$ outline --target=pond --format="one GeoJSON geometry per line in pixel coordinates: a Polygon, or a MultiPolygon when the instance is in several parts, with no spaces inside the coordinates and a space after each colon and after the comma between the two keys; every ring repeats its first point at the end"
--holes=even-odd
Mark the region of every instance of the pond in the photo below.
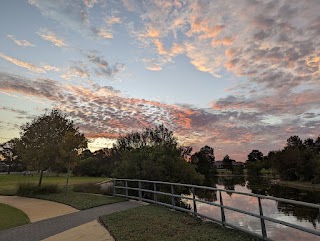
{"type": "MultiPolygon", "coordinates": [[[[249,177],[245,179],[244,177],[218,177],[205,185],[221,189],[233,190],[241,192],[260,194],[312,203],[320,203],[320,192],[308,191],[276,185],[273,185],[269,179],[265,179],[258,177],[249,177]]],[[[264,215],[276,219],[319,231],[320,231],[320,214],[318,209],[310,208],[271,200],[263,199],[262,204],[264,215]]],[[[320,237],[297,230],[283,225],[265,221],[268,239],[283,241],[287,240],[320,241],[320,237]]],[[[232,207],[259,214],[258,198],[254,197],[222,192],[223,204],[232,207]]],[[[225,213],[226,221],[231,224],[261,235],[261,226],[259,218],[254,217],[225,209],[225,213]]],[[[202,203],[197,203],[197,212],[221,221],[221,208],[202,203]]],[[[208,201],[219,203],[219,198],[216,192],[212,191],[205,191],[198,190],[196,193],[197,198],[208,201]]],[[[192,207],[192,202],[188,200],[188,204],[192,207]]]]}

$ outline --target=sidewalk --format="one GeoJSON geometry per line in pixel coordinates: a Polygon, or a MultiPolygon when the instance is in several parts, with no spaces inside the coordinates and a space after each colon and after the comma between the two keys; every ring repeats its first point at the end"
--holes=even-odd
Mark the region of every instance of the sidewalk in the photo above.
{"type": "MultiPolygon", "coordinates": [[[[33,223],[5,230],[0,231],[0,241],[33,241],[42,240],[51,237],[50,241],[61,240],[79,240],[79,235],[77,236],[73,231],[79,234],[79,230],[85,231],[86,235],[91,230],[86,227],[94,227],[99,223],[90,223],[98,218],[98,217],[120,211],[140,206],[141,204],[135,201],[128,201],[126,202],[116,203],[93,208],[68,214],[47,219],[33,223]],[[69,238],[66,237],[69,235],[69,238]]],[[[87,237],[83,240],[88,240],[88,235],[87,237]]]]}
{"type": "Polygon", "coordinates": [[[32,198],[21,197],[17,196],[0,196],[0,202],[14,207],[24,212],[28,217],[31,223],[67,214],[78,212],[79,210],[67,205],[51,201],[32,198]]]}

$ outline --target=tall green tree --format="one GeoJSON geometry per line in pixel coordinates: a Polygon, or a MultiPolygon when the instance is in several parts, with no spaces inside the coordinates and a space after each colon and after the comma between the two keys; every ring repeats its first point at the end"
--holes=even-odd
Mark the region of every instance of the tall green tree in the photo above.
{"type": "Polygon", "coordinates": [[[222,161],[225,168],[231,171],[233,171],[233,167],[232,162],[235,160],[233,160],[228,156],[230,155],[226,155],[223,159],[222,161]]]}
{"type": "Polygon", "coordinates": [[[114,176],[124,178],[131,178],[177,182],[202,184],[203,176],[196,172],[194,165],[185,161],[181,155],[181,150],[177,146],[177,141],[172,132],[162,125],[160,125],[153,128],[146,128],[139,132],[131,133],[125,136],[120,136],[114,146],[119,155],[119,160],[113,173],[114,176]]]}
{"type": "Polygon", "coordinates": [[[173,132],[171,131],[162,124],[156,126],[152,128],[145,128],[143,131],[133,132],[124,136],[119,137],[114,145],[114,148],[120,151],[125,150],[130,150],[144,147],[149,146],[161,145],[165,145],[169,147],[177,148],[177,141],[175,137],[173,136],[173,132]]]}
{"type": "Polygon", "coordinates": [[[287,139],[287,143],[285,147],[285,149],[292,148],[302,148],[304,147],[303,142],[299,137],[300,136],[295,136],[297,135],[293,136],[292,136],[287,139]]]}
{"type": "Polygon", "coordinates": [[[216,170],[214,164],[215,158],[214,153],[214,149],[209,146],[205,146],[200,149],[200,151],[192,155],[191,159],[191,163],[195,165],[196,165],[196,171],[200,173],[205,176],[206,180],[205,179],[206,184],[216,173],[216,170]]]}
{"type": "Polygon", "coordinates": [[[12,166],[17,159],[18,159],[16,146],[18,139],[19,138],[13,138],[2,145],[0,153],[5,159],[5,163],[8,165],[7,174],[10,174],[12,167],[12,166]]]}
{"type": "Polygon", "coordinates": [[[56,164],[59,159],[68,157],[67,163],[69,163],[71,157],[77,149],[86,147],[87,143],[85,138],[74,125],[73,121],[68,119],[67,116],[56,109],[53,109],[50,113],[46,113],[21,126],[20,131],[20,139],[17,144],[18,155],[31,167],[39,171],[40,173],[39,181],[38,185],[41,186],[43,174],[43,171],[51,166],[56,164]],[[81,141],[77,140],[81,138],[81,141]]]}
{"type": "Polygon", "coordinates": [[[71,170],[76,164],[79,159],[79,154],[83,149],[87,147],[87,140],[84,135],[85,134],[80,133],[76,128],[71,128],[73,129],[70,129],[65,132],[59,145],[59,149],[61,156],[60,160],[62,160],[63,166],[65,166],[67,169],[66,188],[66,192],[68,192],[69,175],[70,175],[71,170]]]}
{"type": "Polygon", "coordinates": [[[252,150],[250,154],[248,156],[247,163],[252,162],[262,161],[263,157],[263,153],[261,151],[257,150],[252,150]]]}

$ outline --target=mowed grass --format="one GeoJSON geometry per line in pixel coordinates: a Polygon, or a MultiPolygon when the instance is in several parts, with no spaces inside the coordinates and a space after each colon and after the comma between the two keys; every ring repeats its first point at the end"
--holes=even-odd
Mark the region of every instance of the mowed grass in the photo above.
{"type": "MultiPolygon", "coordinates": [[[[39,175],[38,174],[31,176],[26,176],[14,174],[8,174],[10,175],[2,174],[4,175],[0,175],[0,195],[15,195],[19,183],[32,183],[37,184],[39,179],[39,175]]],[[[90,183],[97,183],[103,181],[110,180],[109,178],[101,177],[79,177],[71,176],[69,179],[69,185],[71,186],[75,184],[90,183]]],[[[65,175],[57,176],[48,176],[44,174],[42,183],[45,184],[57,184],[62,187],[65,186],[66,180],[66,179],[65,175]]]]}
{"type": "Polygon", "coordinates": [[[82,210],[90,208],[113,203],[126,201],[127,199],[122,198],[118,197],[114,197],[96,194],[88,193],[68,192],[67,194],[63,193],[41,194],[33,195],[29,197],[31,197],[36,198],[53,201],[65,204],[73,207],[77,209],[82,210]]]}
{"type": "Polygon", "coordinates": [[[210,222],[205,222],[189,214],[171,210],[164,207],[153,205],[148,205],[104,216],[100,218],[101,221],[118,241],[181,241],[199,241],[210,240],[233,241],[251,241],[256,239],[242,232],[225,228],[217,224],[210,222]]]}
{"type": "Polygon", "coordinates": [[[18,226],[30,223],[30,221],[28,217],[25,213],[20,210],[8,205],[0,203],[0,230],[18,226]]]}

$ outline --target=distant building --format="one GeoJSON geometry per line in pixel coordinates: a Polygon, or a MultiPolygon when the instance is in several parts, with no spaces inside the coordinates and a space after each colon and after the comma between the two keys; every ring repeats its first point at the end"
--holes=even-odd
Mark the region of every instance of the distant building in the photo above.
{"type": "Polygon", "coordinates": [[[221,169],[225,167],[224,166],[223,161],[216,161],[215,160],[214,165],[217,169],[221,169]]]}
{"type": "MultiPolygon", "coordinates": [[[[217,169],[223,169],[224,167],[223,161],[216,161],[215,160],[214,165],[217,169]]],[[[235,161],[232,161],[232,165],[235,166],[244,166],[244,163],[235,161]]]]}

